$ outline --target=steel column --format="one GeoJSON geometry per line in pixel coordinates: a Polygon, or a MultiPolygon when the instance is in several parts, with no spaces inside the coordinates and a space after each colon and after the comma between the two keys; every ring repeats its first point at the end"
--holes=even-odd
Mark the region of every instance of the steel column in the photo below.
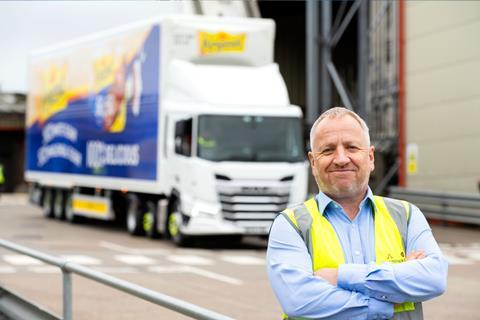
{"type": "Polygon", "coordinates": [[[363,0],[360,5],[358,12],[358,51],[357,70],[358,74],[357,79],[357,105],[358,107],[357,112],[368,124],[367,100],[368,80],[368,59],[369,55],[368,50],[369,46],[368,27],[368,1],[363,0]]]}
{"type": "Polygon", "coordinates": [[[311,126],[320,113],[318,97],[319,74],[318,73],[319,68],[318,49],[318,22],[319,10],[318,1],[314,0],[308,0],[306,4],[306,16],[307,20],[306,27],[306,33],[307,37],[306,40],[307,44],[306,57],[307,90],[306,94],[307,98],[306,113],[307,126],[311,126]]]}
{"type": "Polygon", "coordinates": [[[330,44],[331,34],[331,21],[332,9],[330,1],[321,1],[322,14],[321,33],[321,39],[320,43],[321,53],[320,57],[321,61],[320,68],[320,75],[321,97],[321,109],[322,111],[326,110],[332,106],[332,95],[331,84],[327,66],[331,61],[331,48],[330,44]]]}

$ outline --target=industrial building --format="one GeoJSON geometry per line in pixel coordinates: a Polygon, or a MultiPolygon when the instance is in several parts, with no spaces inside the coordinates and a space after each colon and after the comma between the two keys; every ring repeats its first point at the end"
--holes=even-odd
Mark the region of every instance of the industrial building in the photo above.
{"type": "MultiPolygon", "coordinates": [[[[372,141],[376,147],[376,169],[371,182],[375,191],[386,194],[389,186],[398,185],[417,190],[421,190],[477,194],[480,176],[477,154],[480,144],[480,127],[477,123],[480,118],[479,97],[475,81],[480,72],[480,43],[477,39],[480,31],[480,3],[473,1],[358,1],[245,1],[241,6],[239,2],[219,1],[193,1],[185,10],[191,13],[217,15],[258,16],[275,19],[276,25],[276,39],[275,58],[286,81],[292,103],[299,105],[305,111],[307,128],[321,111],[333,105],[342,105],[352,108],[366,118],[371,131],[372,141]]],[[[0,129],[1,134],[0,161],[5,166],[7,191],[17,191],[22,185],[24,136],[22,127],[25,98],[22,94],[2,92],[0,102],[0,129]]]]}

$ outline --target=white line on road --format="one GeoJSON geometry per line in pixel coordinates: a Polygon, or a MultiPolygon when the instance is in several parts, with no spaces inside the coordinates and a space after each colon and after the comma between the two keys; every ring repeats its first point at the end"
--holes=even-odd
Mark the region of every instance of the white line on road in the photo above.
{"type": "Polygon", "coordinates": [[[450,265],[470,265],[476,263],[480,260],[480,246],[478,246],[478,243],[462,244],[439,243],[439,245],[443,253],[450,265]]]}
{"type": "Polygon", "coordinates": [[[242,285],[243,281],[239,279],[234,278],[213,272],[202,269],[195,267],[189,266],[175,265],[173,266],[159,266],[151,267],[148,269],[150,272],[161,273],[191,273],[208,278],[235,285],[242,285]]]}
{"type": "Polygon", "coordinates": [[[236,285],[240,285],[244,283],[239,279],[234,278],[223,275],[209,271],[201,269],[200,268],[187,266],[189,272],[202,276],[213,279],[236,285]]]}
{"type": "Polygon", "coordinates": [[[98,244],[102,247],[110,250],[119,252],[123,253],[141,255],[166,255],[170,252],[168,251],[163,249],[149,248],[133,248],[127,247],[113,243],[105,241],[102,241],[98,244]]]}
{"type": "Polygon", "coordinates": [[[148,271],[158,273],[182,273],[187,272],[188,266],[170,265],[172,266],[158,266],[150,267],[149,266],[148,271]]]}
{"type": "Polygon", "coordinates": [[[167,257],[167,260],[169,260],[176,263],[187,265],[212,265],[213,261],[209,259],[194,255],[171,255],[167,257]]]}
{"type": "Polygon", "coordinates": [[[83,265],[100,265],[101,263],[101,261],[100,260],[89,256],[81,255],[62,255],[62,257],[70,262],[71,262],[83,265]]]}
{"type": "Polygon", "coordinates": [[[130,267],[96,267],[95,270],[103,273],[110,274],[122,274],[139,273],[139,272],[136,268],[130,267]]]}
{"type": "Polygon", "coordinates": [[[54,274],[62,272],[60,271],[62,270],[58,267],[47,265],[43,265],[45,266],[41,266],[29,267],[28,270],[34,273],[47,274],[54,274]]]}
{"type": "Polygon", "coordinates": [[[152,259],[148,257],[141,255],[115,255],[114,258],[115,260],[131,265],[152,265],[156,263],[155,260],[152,259]]]}
{"type": "Polygon", "coordinates": [[[16,272],[15,268],[8,266],[0,266],[0,274],[11,274],[16,273],[16,272]]]}
{"type": "Polygon", "coordinates": [[[468,252],[462,251],[462,253],[464,253],[468,258],[473,259],[479,261],[480,261],[480,253],[479,251],[473,252],[468,252]]]}
{"type": "Polygon", "coordinates": [[[480,247],[472,246],[462,246],[464,247],[454,248],[450,249],[450,253],[454,252],[463,257],[475,260],[479,260],[480,262],[480,247]]]}
{"type": "Polygon", "coordinates": [[[19,266],[24,266],[41,265],[44,263],[40,261],[31,257],[22,255],[4,255],[3,258],[5,261],[11,264],[19,266]]]}
{"type": "Polygon", "coordinates": [[[470,259],[464,258],[451,255],[447,253],[444,253],[445,257],[450,265],[469,265],[475,263],[470,259]]]}
{"type": "Polygon", "coordinates": [[[220,259],[226,262],[242,265],[265,265],[265,259],[262,259],[250,256],[232,256],[224,255],[226,256],[221,256],[220,259]]]}

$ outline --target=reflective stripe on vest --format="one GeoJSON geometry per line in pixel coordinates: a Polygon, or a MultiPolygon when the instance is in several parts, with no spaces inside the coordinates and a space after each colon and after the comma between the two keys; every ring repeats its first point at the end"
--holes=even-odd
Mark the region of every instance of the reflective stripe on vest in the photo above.
{"type": "MultiPolygon", "coordinates": [[[[283,211],[282,215],[286,218],[303,239],[312,258],[312,266],[314,271],[323,268],[336,268],[340,265],[345,263],[344,253],[334,229],[330,223],[319,211],[315,198],[311,198],[303,203],[283,211]]],[[[407,229],[411,206],[408,202],[378,196],[374,196],[374,213],[375,247],[376,263],[380,264],[385,262],[396,263],[407,261],[405,251],[407,235],[407,229]]],[[[423,319],[422,307],[420,303],[407,302],[395,305],[395,312],[394,319],[423,319]]],[[[285,316],[284,319],[292,319],[285,316]]]]}

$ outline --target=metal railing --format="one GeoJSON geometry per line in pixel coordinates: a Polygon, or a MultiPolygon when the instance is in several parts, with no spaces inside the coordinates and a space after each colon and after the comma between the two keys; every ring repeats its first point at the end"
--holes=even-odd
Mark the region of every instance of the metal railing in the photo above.
{"type": "Polygon", "coordinates": [[[56,257],[10,242],[6,240],[0,239],[0,247],[2,247],[39,260],[45,263],[59,267],[63,275],[63,320],[72,320],[72,293],[71,274],[73,273],[103,284],[135,296],[142,299],[164,307],[195,319],[210,320],[233,320],[232,318],[209,310],[198,306],[140,286],[108,275],[74,263],[64,259],[56,257]]]}
{"type": "Polygon", "coordinates": [[[428,191],[422,190],[416,190],[397,187],[391,187],[389,190],[392,197],[406,200],[414,204],[420,208],[426,217],[447,221],[467,223],[480,225],[480,195],[456,193],[428,191]]]}

